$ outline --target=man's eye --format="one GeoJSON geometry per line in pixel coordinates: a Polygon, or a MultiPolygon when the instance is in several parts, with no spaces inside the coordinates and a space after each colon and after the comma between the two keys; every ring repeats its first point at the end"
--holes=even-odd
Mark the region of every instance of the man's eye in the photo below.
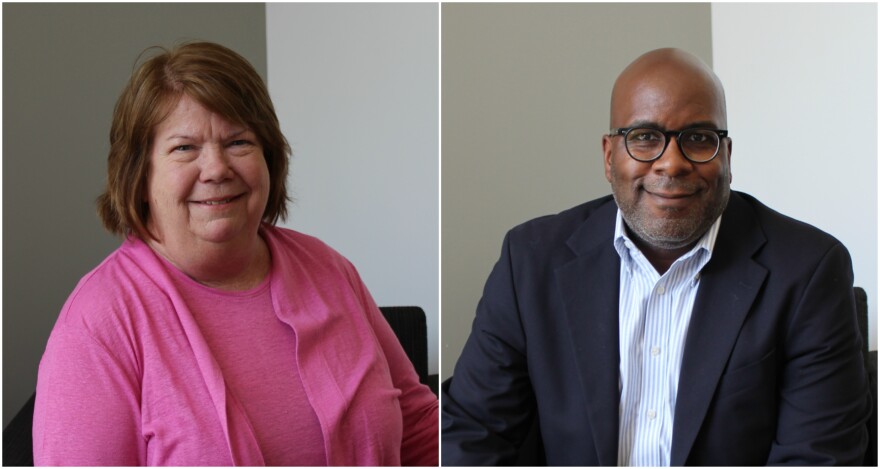
{"type": "Polygon", "coordinates": [[[630,141],[647,142],[657,141],[661,139],[656,133],[652,132],[638,132],[630,136],[630,141]]]}
{"type": "Polygon", "coordinates": [[[705,142],[708,138],[706,135],[699,133],[693,133],[688,136],[688,140],[691,142],[696,143],[701,143],[705,142]]]}

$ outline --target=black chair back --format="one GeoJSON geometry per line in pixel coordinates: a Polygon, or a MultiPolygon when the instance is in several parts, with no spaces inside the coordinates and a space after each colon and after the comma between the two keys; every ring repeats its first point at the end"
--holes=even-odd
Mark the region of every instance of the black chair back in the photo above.
{"type": "Polygon", "coordinates": [[[869,351],[868,344],[868,312],[867,293],[860,287],[855,287],[854,292],[856,303],[858,325],[861,333],[863,357],[873,404],[867,424],[868,432],[868,445],[863,466],[877,467],[878,459],[878,443],[877,396],[878,391],[877,372],[877,351],[869,351]]]}
{"type": "Polygon", "coordinates": [[[422,384],[429,385],[427,327],[425,312],[418,306],[382,306],[380,310],[394,332],[414,367],[422,384]]]}
{"type": "Polygon", "coordinates": [[[34,408],[35,392],[22,408],[3,430],[3,466],[33,466],[32,427],[34,408]]]}

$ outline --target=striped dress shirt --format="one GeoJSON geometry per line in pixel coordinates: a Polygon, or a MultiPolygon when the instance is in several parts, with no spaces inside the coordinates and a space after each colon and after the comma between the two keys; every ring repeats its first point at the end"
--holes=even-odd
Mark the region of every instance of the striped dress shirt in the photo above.
{"type": "Polygon", "coordinates": [[[618,464],[622,466],[669,466],[674,414],[681,363],[685,340],[696,294],[700,283],[700,271],[710,259],[720,224],[720,216],[693,248],[674,262],[662,277],[626,234],[622,214],[618,209],[613,245],[621,258],[620,271],[619,312],[620,383],[618,464]]]}

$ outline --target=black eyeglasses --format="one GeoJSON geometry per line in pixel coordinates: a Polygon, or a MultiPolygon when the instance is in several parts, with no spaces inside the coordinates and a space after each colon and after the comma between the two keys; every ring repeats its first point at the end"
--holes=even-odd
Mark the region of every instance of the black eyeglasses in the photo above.
{"type": "Polygon", "coordinates": [[[659,158],[665,151],[672,137],[676,137],[677,144],[682,154],[689,160],[696,163],[703,163],[711,161],[719,152],[721,139],[728,136],[728,130],[710,129],[691,129],[666,131],[650,128],[633,127],[635,128],[625,128],[611,129],[609,136],[623,135],[627,152],[633,159],[643,162],[650,162],[659,158]]]}

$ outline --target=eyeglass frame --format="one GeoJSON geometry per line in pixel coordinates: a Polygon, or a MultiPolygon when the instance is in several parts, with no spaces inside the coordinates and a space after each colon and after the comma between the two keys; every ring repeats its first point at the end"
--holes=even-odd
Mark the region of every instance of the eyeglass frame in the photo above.
{"type": "Polygon", "coordinates": [[[698,128],[688,128],[680,130],[670,130],[666,131],[655,128],[642,126],[636,126],[634,127],[610,129],[609,137],[624,136],[624,146],[627,153],[631,158],[637,161],[646,163],[655,161],[661,157],[667,149],[672,137],[676,138],[677,145],[681,153],[688,161],[699,164],[702,163],[707,163],[715,159],[720,151],[722,140],[728,137],[728,129],[698,128]],[[643,129],[657,131],[664,135],[665,141],[662,151],[656,156],[650,159],[640,159],[633,156],[628,147],[626,138],[630,132],[637,129],[643,129]],[[681,143],[681,137],[683,133],[690,131],[708,131],[716,134],[718,138],[718,145],[715,152],[711,158],[703,161],[698,161],[690,158],[684,150],[681,143]]]}

